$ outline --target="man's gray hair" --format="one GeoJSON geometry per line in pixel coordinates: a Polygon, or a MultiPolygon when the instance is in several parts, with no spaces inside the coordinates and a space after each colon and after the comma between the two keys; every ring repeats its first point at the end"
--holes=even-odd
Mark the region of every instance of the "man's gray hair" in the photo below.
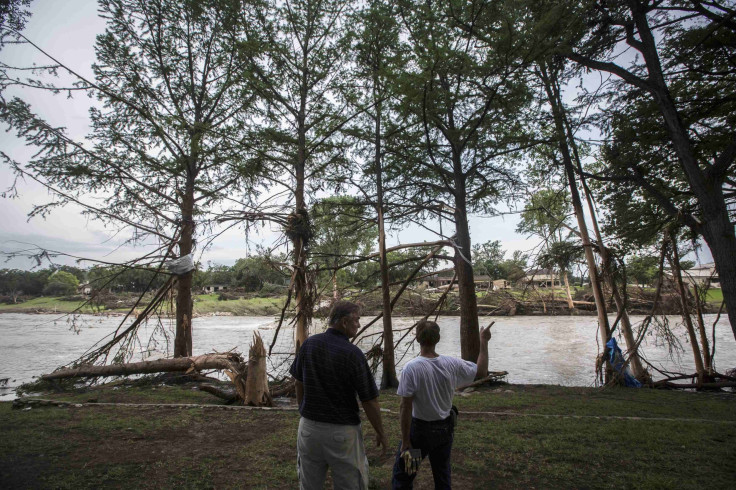
{"type": "Polygon", "coordinates": [[[328,318],[328,325],[332,327],[336,326],[340,321],[343,318],[360,311],[360,306],[355,303],[347,301],[338,301],[333,305],[328,318]]]}

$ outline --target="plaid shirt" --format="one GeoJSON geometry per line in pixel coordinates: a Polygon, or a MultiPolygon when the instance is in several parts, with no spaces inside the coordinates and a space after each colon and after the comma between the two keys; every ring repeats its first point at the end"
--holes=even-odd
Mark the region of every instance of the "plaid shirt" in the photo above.
{"type": "Polygon", "coordinates": [[[365,356],[359,348],[351,343],[343,333],[329,327],[326,332],[310,336],[301,347],[290,369],[290,374],[304,385],[304,395],[299,410],[302,416],[313,421],[344,425],[358,425],[360,421],[356,396],[363,402],[378,397],[379,393],[374,379],[369,369],[365,356]]]}

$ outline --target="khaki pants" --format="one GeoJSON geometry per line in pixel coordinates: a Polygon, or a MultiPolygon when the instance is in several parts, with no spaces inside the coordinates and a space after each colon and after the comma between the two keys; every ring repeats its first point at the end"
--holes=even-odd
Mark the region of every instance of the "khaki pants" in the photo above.
{"type": "Polygon", "coordinates": [[[301,490],[323,489],[328,466],[332,471],[332,475],[335,489],[366,489],[368,485],[368,461],[365,453],[361,425],[339,425],[313,421],[302,417],[299,424],[297,445],[298,455],[297,464],[300,486],[301,490]]]}

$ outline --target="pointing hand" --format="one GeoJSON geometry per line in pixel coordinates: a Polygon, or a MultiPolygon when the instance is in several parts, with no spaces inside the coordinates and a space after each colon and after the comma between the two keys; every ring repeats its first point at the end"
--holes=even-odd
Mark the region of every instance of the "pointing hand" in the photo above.
{"type": "Polygon", "coordinates": [[[491,328],[495,323],[495,321],[492,321],[487,327],[483,328],[480,332],[480,338],[481,342],[486,342],[490,341],[492,335],[490,330],[491,328]]]}

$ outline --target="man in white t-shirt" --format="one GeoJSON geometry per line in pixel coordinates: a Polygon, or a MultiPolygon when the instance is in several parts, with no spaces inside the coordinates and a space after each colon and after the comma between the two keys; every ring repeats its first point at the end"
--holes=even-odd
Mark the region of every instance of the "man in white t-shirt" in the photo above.
{"type": "Polygon", "coordinates": [[[450,456],[454,433],[454,421],[451,415],[453,395],[456,387],[470,383],[475,379],[488,376],[488,343],[491,338],[490,325],[480,331],[480,352],[476,363],[452,357],[437,354],[435,348],[440,339],[440,329],[436,322],[424,320],[416,326],[416,337],[421,349],[418,357],[408,362],[402,371],[397,394],[402,397],[400,407],[401,442],[393,470],[392,489],[411,489],[416,473],[411,468],[407,471],[404,453],[411,449],[420,449],[422,460],[428,455],[436,489],[451,489],[451,477],[450,456]]]}

